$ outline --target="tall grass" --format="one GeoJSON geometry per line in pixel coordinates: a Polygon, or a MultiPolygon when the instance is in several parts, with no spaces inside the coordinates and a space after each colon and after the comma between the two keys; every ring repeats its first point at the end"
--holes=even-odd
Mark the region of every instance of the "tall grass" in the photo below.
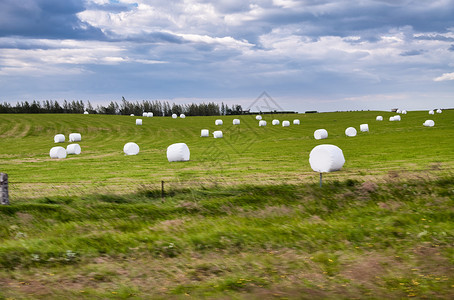
{"type": "Polygon", "coordinates": [[[0,280],[4,287],[0,292],[3,297],[26,297],[30,289],[46,298],[111,297],[167,298],[187,294],[196,297],[272,298],[279,296],[291,298],[331,298],[346,297],[399,298],[409,296],[449,299],[453,294],[454,196],[454,178],[450,176],[434,180],[389,178],[388,183],[360,182],[353,180],[335,181],[321,189],[316,184],[246,185],[210,189],[204,188],[175,190],[162,201],[155,191],[144,190],[130,195],[94,195],[87,197],[44,197],[13,205],[0,207],[0,280]]]}

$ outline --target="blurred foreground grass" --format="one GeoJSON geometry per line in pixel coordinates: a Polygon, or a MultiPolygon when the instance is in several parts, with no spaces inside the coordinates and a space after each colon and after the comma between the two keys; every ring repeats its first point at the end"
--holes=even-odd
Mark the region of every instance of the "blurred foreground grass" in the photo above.
{"type": "Polygon", "coordinates": [[[454,177],[434,170],[430,175],[410,178],[401,172],[389,173],[381,182],[352,180],[327,180],[322,189],[316,184],[241,185],[211,188],[188,188],[168,190],[163,202],[159,190],[145,188],[135,193],[121,195],[109,194],[95,194],[84,196],[53,196],[30,199],[0,207],[0,299],[52,298],[57,299],[105,298],[122,299],[222,298],[247,299],[385,299],[400,299],[410,297],[433,299],[452,299],[454,294],[454,177]]]}

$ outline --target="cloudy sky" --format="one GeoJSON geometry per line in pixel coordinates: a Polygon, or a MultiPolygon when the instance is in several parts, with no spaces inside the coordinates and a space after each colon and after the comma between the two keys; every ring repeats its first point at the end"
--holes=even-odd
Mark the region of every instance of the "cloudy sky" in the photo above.
{"type": "Polygon", "coordinates": [[[43,100],[89,100],[93,103],[105,103],[111,100],[120,101],[122,96],[129,100],[168,100],[180,103],[208,101],[223,101],[230,104],[237,103],[247,107],[265,91],[282,109],[299,111],[312,110],[322,111],[374,109],[386,110],[396,107],[409,110],[454,107],[454,0],[217,0],[0,0],[0,102],[43,100]]]}

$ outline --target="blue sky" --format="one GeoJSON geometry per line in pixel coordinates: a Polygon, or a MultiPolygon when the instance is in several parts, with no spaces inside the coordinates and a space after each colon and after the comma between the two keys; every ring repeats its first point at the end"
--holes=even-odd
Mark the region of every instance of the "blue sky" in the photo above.
{"type": "Polygon", "coordinates": [[[0,0],[0,102],[43,100],[82,100],[102,104],[124,97],[128,100],[167,100],[179,103],[222,101],[247,107],[265,91],[282,109],[299,111],[314,110],[322,111],[402,108],[412,110],[454,107],[454,0],[254,0],[197,0],[64,0],[0,0]]]}

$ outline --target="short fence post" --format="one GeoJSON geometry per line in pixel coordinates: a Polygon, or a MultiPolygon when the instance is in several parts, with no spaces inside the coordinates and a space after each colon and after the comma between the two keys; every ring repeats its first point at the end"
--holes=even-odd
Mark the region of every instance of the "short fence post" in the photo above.
{"type": "Polygon", "coordinates": [[[319,184],[321,188],[322,186],[322,173],[320,173],[320,177],[319,184]]]}
{"type": "Polygon", "coordinates": [[[0,204],[3,205],[7,205],[9,204],[8,185],[8,175],[5,173],[0,173],[0,204]]]}
{"type": "Polygon", "coordinates": [[[161,181],[161,198],[163,202],[164,200],[165,191],[164,188],[164,181],[161,181]]]}

